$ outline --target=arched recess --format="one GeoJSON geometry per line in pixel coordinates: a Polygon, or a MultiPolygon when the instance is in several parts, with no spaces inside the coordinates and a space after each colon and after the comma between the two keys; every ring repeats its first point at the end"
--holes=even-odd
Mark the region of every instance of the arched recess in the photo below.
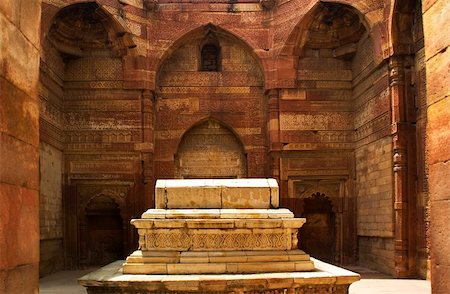
{"type": "Polygon", "coordinates": [[[423,42],[423,29],[421,5],[421,1],[415,0],[396,0],[391,4],[390,21],[389,25],[390,27],[390,39],[391,55],[403,55],[414,54],[419,48],[424,46],[419,42],[423,42]]]}
{"type": "Polygon", "coordinates": [[[48,16],[52,21],[44,20],[43,32],[42,36],[47,38],[56,49],[61,53],[80,57],[84,56],[101,55],[120,56],[125,55],[128,49],[136,47],[131,34],[123,19],[110,13],[95,1],[89,1],[65,6],[56,13],[52,17],[48,16]]]}
{"type": "Polygon", "coordinates": [[[90,198],[84,207],[80,220],[80,264],[82,267],[89,266],[102,266],[119,259],[123,259],[125,251],[124,241],[124,219],[123,206],[124,198],[114,199],[115,197],[106,193],[101,193],[90,198]]]}
{"type": "MultiPolygon", "coordinates": [[[[389,125],[389,99],[388,92],[387,65],[380,66],[375,59],[374,48],[369,23],[363,13],[352,6],[344,4],[340,1],[318,1],[299,23],[289,38],[283,53],[287,56],[292,55],[295,72],[293,89],[281,90],[280,108],[284,113],[280,114],[281,144],[287,146],[281,153],[281,195],[288,195],[280,202],[297,207],[302,205],[302,201],[297,201],[298,195],[290,183],[298,181],[308,184],[312,181],[326,182],[332,181],[338,192],[330,195],[319,189],[310,193],[321,192],[331,200],[335,209],[334,224],[335,232],[333,244],[328,243],[327,251],[334,252],[331,261],[344,264],[356,264],[358,257],[358,242],[364,242],[366,235],[369,243],[364,249],[389,238],[389,246],[393,244],[393,231],[388,229],[382,235],[375,230],[367,230],[356,221],[359,217],[369,224],[377,212],[365,219],[368,210],[365,206],[375,199],[389,204],[393,199],[384,200],[379,192],[368,193],[372,181],[376,180],[376,175],[367,176],[368,172],[379,168],[368,158],[358,159],[362,155],[378,156],[377,151],[390,146],[389,125]],[[288,104],[287,99],[297,100],[305,106],[296,108],[294,104],[288,104]],[[297,124],[292,124],[282,116],[295,120],[297,124]],[[357,203],[359,199],[363,200],[359,210],[357,203]],[[338,205],[334,205],[335,199],[338,205]]],[[[391,173],[390,152],[385,152],[382,157],[387,163],[382,169],[387,174],[391,173]]],[[[386,195],[392,196],[391,185],[388,183],[382,187],[386,190],[386,195]]],[[[392,223],[392,212],[385,215],[384,221],[392,223]]],[[[371,259],[367,266],[376,267],[371,259]]]]}
{"type": "Polygon", "coordinates": [[[213,120],[207,120],[189,129],[182,137],[175,157],[175,178],[243,178],[247,176],[247,159],[242,144],[236,135],[217,121],[213,120]]]}
{"type": "MultiPolygon", "coordinates": [[[[127,168],[127,166],[140,166],[139,156],[134,148],[134,142],[140,142],[141,131],[137,128],[123,127],[124,117],[133,117],[134,121],[140,119],[133,107],[134,102],[140,105],[138,100],[124,103],[128,97],[140,97],[136,93],[123,87],[123,57],[130,54],[135,45],[123,19],[110,13],[105,7],[95,1],[88,1],[67,5],[61,1],[50,4],[43,4],[43,11],[41,43],[40,84],[40,148],[44,150],[60,161],[58,165],[49,164],[41,160],[40,167],[42,175],[44,169],[55,178],[63,179],[56,188],[54,180],[41,183],[41,223],[52,223],[53,213],[60,218],[51,228],[56,234],[50,235],[41,229],[41,275],[49,274],[44,269],[56,258],[64,259],[63,267],[74,269],[86,262],[85,257],[80,255],[83,244],[80,238],[80,228],[86,225],[85,210],[78,200],[77,185],[91,185],[97,187],[120,183],[127,186],[139,185],[141,180],[132,176],[140,173],[138,168],[127,168]],[[118,168],[120,175],[111,173],[112,169],[100,167],[116,163],[118,157],[123,159],[118,168]],[[52,203],[50,213],[46,203],[52,203]],[[45,192],[60,190],[59,194],[45,192]],[[56,166],[62,167],[56,171],[56,166]]],[[[122,222],[128,224],[131,215],[138,215],[143,212],[141,194],[126,195],[134,205],[127,205],[127,215],[118,215],[122,222]]],[[[124,234],[132,235],[132,229],[127,225],[126,230],[122,225],[121,229],[124,234]]]]}
{"type": "Polygon", "coordinates": [[[425,140],[425,132],[427,123],[426,106],[426,86],[425,53],[421,1],[415,0],[399,0],[393,1],[390,19],[390,88],[392,104],[393,148],[394,168],[394,184],[396,208],[395,213],[396,230],[395,234],[396,250],[395,254],[396,266],[395,275],[399,277],[409,277],[418,275],[424,278],[428,277],[430,269],[428,267],[430,259],[427,238],[429,210],[428,203],[429,199],[426,164],[425,140]]]}
{"type": "MultiPolygon", "coordinates": [[[[315,5],[304,15],[289,35],[285,43],[276,54],[278,60],[290,59],[293,65],[293,70],[288,78],[294,80],[286,83],[290,85],[296,85],[297,74],[297,70],[301,70],[302,65],[298,63],[300,59],[305,56],[311,56],[311,49],[317,51],[313,54],[323,54],[326,50],[326,55],[342,59],[351,59],[355,54],[360,40],[365,39],[371,29],[369,22],[362,13],[352,6],[334,1],[317,1],[315,5]]],[[[282,70],[289,73],[291,68],[282,70]]],[[[286,72],[281,75],[286,78],[286,72]]]]}
{"type": "MultiPolygon", "coordinates": [[[[175,52],[188,44],[196,44],[198,51],[197,55],[200,55],[202,45],[209,43],[213,44],[217,47],[221,46],[222,41],[228,41],[236,44],[247,52],[256,63],[259,69],[263,84],[264,84],[264,75],[263,64],[259,56],[254,49],[258,47],[254,42],[250,42],[236,34],[230,31],[212,23],[207,23],[207,24],[194,28],[175,39],[175,40],[157,59],[155,69],[157,74],[155,77],[155,85],[157,85],[162,71],[162,65],[167,64],[167,60],[172,57],[175,52]]],[[[196,56],[197,58],[201,56],[196,56]]]]}
{"type": "Polygon", "coordinates": [[[157,75],[157,84],[155,104],[155,177],[171,178],[180,175],[176,173],[176,164],[174,156],[178,151],[178,142],[183,133],[193,125],[206,118],[213,118],[236,131],[245,146],[252,146],[252,150],[247,150],[247,171],[245,175],[251,177],[258,177],[265,176],[266,168],[266,131],[267,123],[266,102],[264,98],[264,77],[262,68],[252,49],[244,42],[232,34],[214,25],[209,24],[193,31],[176,42],[159,68],[157,75]],[[217,71],[202,70],[202,50],[205,44],[213,45],[217,50],[217,71]]]}
{"type": "Polygon", "coordinates": [[[312,256],[324,261],[332,263],[336,262],[336,235],[337,231],[336,220],[336,213],[331,201],[325,194],[318,192],[310,194],[310,196],[302,199],[302,210],[301,217],[307,218],[307,222],[300,228],[299,233],[300,237],[299,244],[299,248],[312,256]]]}
{"type": "Polygon", "coordinates": [[[306,222],[299,231],[299,244],[300,248],[312,256],[334,264],[348,265],[354,263],[356,258],[355,254],[356,242],[354,223],[356,222],[354,218],[355,213],[349,210],[350,201],[347,189],[348,183],[346,178],[333,178],[329,177],[328,179],[300,178],[292,179],[291,188],[293,191],[294,195],[289,206],[297,217],[306,217],[306,222]]]}

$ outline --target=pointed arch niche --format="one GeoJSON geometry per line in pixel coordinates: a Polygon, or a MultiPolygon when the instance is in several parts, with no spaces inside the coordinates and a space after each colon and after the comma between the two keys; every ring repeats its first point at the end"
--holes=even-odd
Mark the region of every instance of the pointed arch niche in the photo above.
{"type": "Polygon", "coordinates": [[[133,242],[133,229],[129,223],[131,216],[142,214],[143,193],[138,189],[143,181],[134,175],[139,174],[140,156],[133,143],[141,141],[140,114],[135,110],[140,104],[138,91],[124,87],[124,58],[138,53],[132,34],[122,17],[97,1],[83,1],[79,3],[65,3],[81,1],[59,1],[43,7],[40,60],[39,134],[41,157],[39,161],[41,178],[40,191],[40,276],[64,269],[75,269],[87,266],[103,264],[118,258],[122,258],[133,242]],[[115,206],[120,203],[108,195],[94,198],[87,210],[80,202],[91,196],[85,189],[97,190],[116,185],[124,190],[123,199],[124,207],[119,214],[115,206]],[[136,122],[131,129],[129,121],[136,122]],[[112,165],[116,168],[101,168],[112,165]]]}
{"type": "Polygon", "coordinates": [[[264,77],[261,63],[254,51],[245,41],[232,33],[210,23],[188,33],[175,42],[173,48],[169,49],[158,70],[156,79],[155,104],[155,137],[154,146],[155,178],[194,178],[205,177],[212,178],[265,177],[267,173],[267,122],[266,101],[264,97],[264,77]]]}
{"type": "Polygon", "coordinates": [[[247,176],[247,160],[242,145],[236,135],[218,122],[213,120],[208,120],[193,127],[184,134],[179,145],[175,159],[175,178],[242,178],[247,176]]]}

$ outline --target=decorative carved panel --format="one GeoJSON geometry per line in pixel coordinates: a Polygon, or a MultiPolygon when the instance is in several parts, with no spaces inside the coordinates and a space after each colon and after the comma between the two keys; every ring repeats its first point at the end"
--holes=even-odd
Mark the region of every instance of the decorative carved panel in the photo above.
{"type": "Polygon", "coordinates": [[[178,150],[175,161],[176,163],[176,177],[181,178],[238,178],[245,177],[247,173],[246,157],[241,144],[233,133],[215,121],[207,121],[195,127],[187,132],[183,137],[178,150]]]}

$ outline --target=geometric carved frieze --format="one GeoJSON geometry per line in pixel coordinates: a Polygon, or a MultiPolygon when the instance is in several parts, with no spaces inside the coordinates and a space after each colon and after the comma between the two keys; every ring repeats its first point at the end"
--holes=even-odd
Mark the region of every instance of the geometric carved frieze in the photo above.
{"type": "Polygon", "coordinates": [[[121,131],[91,131],[67,132],[67,143],[125,143],[129,143],[133,141],[132,139],[138,140],[140,137],[139,131],[130,131],[125,130],[121,131]]]}
{"type": "Polygon", "coordinates": [[[348,158],[345,154],[338,156],[331,154],[329,154],[322,157],[297,158],[287,158],[287,166],[288,170],[319,170],[328,169],[326,170],[335,169],[347,169],[349,165],[348,158]]]}
{"type": "Polygon", "coordinates": [[[105,161],[101,162],[87,161],[71,161],[69,171],[72,173],[130,173],[134,172],[135,163],[126,161],[105,161]]]}
{"type": "Polygon", "coordinates": [[[123,81],[85,81],[81,82],[66,82],[64,83],[64,87],[68,89],[122,89],[123,87],[123,81]]]}
{"type": "Polygon", "coordinates": [[[353,122],[352,113],[348,112],[320,112],[316,113],[280,113],[280,130],[323,130],[332,129],[349,130],[353,129],[353,122]]]}
{"type": "Polygon", "coordinates": [[[261,93],[262,91],[261,87],[234,87],[230,86],[218,87],[207,87],[185,86],[180,86],[176,87],[160,87],[160,92],[164,94],[174,94],[178,93],[187,94],[228,94],[244,94],[257,93],[261,93]]]}
{"type": "Polygon", "coordinates": [[[190,86],[205,87],[209,86],[214,87],[225,85],[230,86],[251,86],[258,87],[263,85],[260,77],[255,77],[244,71],[244,72],[172,72],[159,79],[159,85],[167,87],[176,86],[190,86]]]}
{"type": "Polygon", "coordinates": [[[371,135],[376,133],[385,128],[390,127],[390,117],[388,112],[384,113],[380,116],[368,122],[356,129],[355,136],[355,140],[356,142],[371,135]]]}
{"type": "Polygon", "coordinates": [[[281,132],[281,138],[282,142],[289,142],[288,146],[289,145],[299,143],[353,143],[354,132],[353,130],[345,131],[313,131],[309,130],[307,131],[285,131],[281,132]]]}
{"type": "Polygon", "coordinates": [[[114,117],[110,114],[97,113],[79,112],[65,112],[65,118],[66,126],[67,130],[78,130],[82,129],[101,130],[124,130],[141,127],[140,126],[139,118],[131,117],[129,113],[114,113],[114,117]],[[94,114],[99,115],[95,118],[94,114]]]}
{"type": "Polygon", "coordinates": [[[354,120],[355,128],[358,128],[367,123],[377,118],[385,113],[389,111],[390,105],[390,94],[389,89],[385,89],[376,96],[371,99],[367,100],[364,104],[362,104],[360,108],[355,109],[355,118],[354,120]]]}
{"type": "Polygon", "coordinates": [[[64,124],[64,117],[62,111],[60,110],[54,105],[48,101],[43,99],[39,99],[39,112],[40,118],[61,129],[63,128],[64,124]]]}
{"type": "Polygon", "coordinates": [[[98,57],[94,58],[82,58],[71,61],[67,64],[64,79],[65,77],[65,81],[92,81],[97,80],[108,81],[115,81],[123,79],[122,74],[122,60],[117,58],[101,58],[98,57]]]}
{"type": "Polygon", "coordinates": [[[94,152],[105,151],[122,152],[127,152],[134,151],[135,149],[135,143],[130,142],[132,143],[121,143],[117,144],[111,143],[69,143],[65,145],[65,150],[68,152],[77,152],[81,151],[94,152]]]}
{"type": "Polygon", "coordinates": [[[325,143],[290,143],[284,146],[283,145],[283,150],[290,151],[298,151],[303,150],[301,151],[312,150],[322,150],[337,149],[341,150],[342,149],[353,149],[355,144],[351,143],[327,143],[323,142],[325,143]]]}
{"type": "Polygon", "coordinates": [[[173,99],[158,99],[157,101],[156,108],[160,111],[174,111],[184,113],[191,113],[199,111],[199,99],[197,98],[181,98],[175,99],[171,98],[173,99]]]}
{"type": "Polygon", "coordinates": [[[163,229],[160,233],[159,230],[151,230],[141,235],[140,244],[140,250],[152,250],[159,249],[184,250],[188,249],[192,251],[209,250],[276,250],[274,249],[284,250],[288,248],[287,244],[290,243],[291,236],[282,230],[278,232],[268,233],[253,233],[250,229],[245,232],[229,232],[221,230],[217,230],[217,232],[209,232],[213,230],[190,230],[188,233],[178,229],[170,230],[163,229]]]}
{"type": "MultiPolygon", "coordinates": [[[[132,100],[70,100],[64,102],[64,109],[67,111],[111,111],[132,112],[136,112],[141,111],[141,102],[137,98],[132,100]]],[[[92,99],[96,99],[93,96],[92,99]]]]}

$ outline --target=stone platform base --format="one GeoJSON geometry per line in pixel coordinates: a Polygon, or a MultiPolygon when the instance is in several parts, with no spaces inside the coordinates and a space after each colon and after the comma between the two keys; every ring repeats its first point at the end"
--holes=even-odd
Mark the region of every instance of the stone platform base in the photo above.
{"type": "Polygon", "coordinates": [[[124,261],[117,261],[79,279],[79,283],[87,288],[88,293],[208,293],[290,293],[348,293],[348,288],[350,284],[360,279],[359,275],[349,271],[311,258],[315,265],[316,270],[309,272],[294,272],[247,274],[223,274],[215,275],[211,274],[205,275],[201,274],[185,275],[162,275],[122,274],[122,265],[124,261]]]}
{"type": "Polygon", "coordinates": [[[281,272],[310,271],[314,269],[314,265],[309,255],[300,250],[276,251],[208,251],[204,252],[188,251],[184,252],[172,251],[150,251],[144,252],[137,250],[128,257],[123,267],[123,273],[138,274],[225,274],[248,273],[281,272]]]}

